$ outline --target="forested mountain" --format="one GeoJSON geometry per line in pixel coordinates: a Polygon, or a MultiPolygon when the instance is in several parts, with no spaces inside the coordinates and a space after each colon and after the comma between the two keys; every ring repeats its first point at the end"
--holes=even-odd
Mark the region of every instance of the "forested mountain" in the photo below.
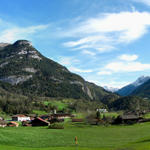
{"type": "Polygon", "coordinates": [[[76,74],[72,73],[65,67],[52,60],[45,57],[35,49],[29,41],[25,40],[19,40],[12,44],[2,43],[0,46],[0,87],[7,91],[27,96],[33,96],[58,97],[73,98],[77,99],[98,100],[102,100],[104,96],[111,94],[102,88],[92,83],[87,82],[80,76],[76,74]]]}

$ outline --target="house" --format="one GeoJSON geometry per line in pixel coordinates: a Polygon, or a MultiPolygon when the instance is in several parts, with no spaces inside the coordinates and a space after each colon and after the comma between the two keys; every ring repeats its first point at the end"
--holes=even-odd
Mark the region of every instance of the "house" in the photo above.
{"type": "Polygon", "coordinates": [[[7,126],[12,127],[18,127],[19,125],[19,123],[12,121],[8,123],[7,122],[7,126]]]}
{"type": "Polygon", "coordinates": [[[50,122],[47,121],[39,117],[35,118],[35,119],[31,121],[32,126],[46,126],[50,125],[50,122]]]}
{"type": "Polygon", "coordinates": [[[104,113],[108,112],[107,109],[96,109],[97,113],[99,110],[100,113],[104,113]]]}
{"type": "Polygon", "coordinates": [[[21,115],[16,115],[12,116],[12,121],[29,121],[30,119],[30,117],[20,114],[21,115]]]}
{"type": "Polygon", "coordinates": [[[7,125],[6,121],[2,120],[0,120],[0,127],[6,127],[7,125]]]}
{"type": "Polygon", "coordinates": [[[127,115],[125,115],[119,116],[115,119],[113,123],[116,124],[132,124],[137,122],[141,122],[139,121],[143,119],[143,118],[137,115],[131,114],[127,115]]]}
{"type": "Polygon", "coordinates": [[[71,114],[65,113],[59,113],[51,115],[52,118],[63,119],[72,117],[71,114]]]}

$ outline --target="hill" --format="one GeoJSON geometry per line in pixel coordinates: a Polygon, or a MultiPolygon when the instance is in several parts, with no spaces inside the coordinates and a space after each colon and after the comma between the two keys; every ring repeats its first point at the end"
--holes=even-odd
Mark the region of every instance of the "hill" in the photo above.
{"type": "Polygon", "coordinates": [[[65,67],[52,60],[45,57],[39,52],[35,49],[29,41],[25,40],[18,40],[13,44],[9,44],[5,43],[1,44],[0,57],[0,87],[9,92],[10,92],[27,96],[51,97],[61,97],[78,99],[97,100],[99,101],[103,99],[103,97],[111,94],[105,90],[101,87],[94,84],[86,81],[80,76],[76,74],[72,73],[65,67]]]}

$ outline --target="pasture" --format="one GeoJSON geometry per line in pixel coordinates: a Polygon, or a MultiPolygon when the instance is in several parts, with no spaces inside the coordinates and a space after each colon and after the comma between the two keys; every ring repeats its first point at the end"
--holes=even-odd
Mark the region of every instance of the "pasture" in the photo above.
{"type": "Polygon", "coordinates": [[[47,129],[47,127],[22,127],[14,128],[8,127],[4,128],[0,128],[0,149],[5,150],[150,150],[150,123],[146,123],[138,124],[127,126],[128,125],[116,126],[93,126],[81,124],[65,123],[65,129],[61,130],[62,129],[47,129]],[[75,136],[79,137],[78,138],[78,148],[75,147],[74,140],[75,136]]]}

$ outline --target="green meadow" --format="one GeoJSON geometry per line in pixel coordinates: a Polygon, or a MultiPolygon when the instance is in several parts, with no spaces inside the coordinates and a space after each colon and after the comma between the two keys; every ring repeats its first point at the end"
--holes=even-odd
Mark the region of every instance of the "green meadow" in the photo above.
{"type": "Polygon", "coordinates": [[[150,150],[150,123],[145,123],[132,125],[128,126],[129,125],[115,126],[91,126],[83,124],[79,124],[65,123],[65,129],[49,129],[46,127],[20,127],[16,128],[12,127],[0,128],[0,149],[5,150],[150,150]],[[78,138],[78,145],[76,148],[74,141],[75,136],[79,137],[78,138]]]}

